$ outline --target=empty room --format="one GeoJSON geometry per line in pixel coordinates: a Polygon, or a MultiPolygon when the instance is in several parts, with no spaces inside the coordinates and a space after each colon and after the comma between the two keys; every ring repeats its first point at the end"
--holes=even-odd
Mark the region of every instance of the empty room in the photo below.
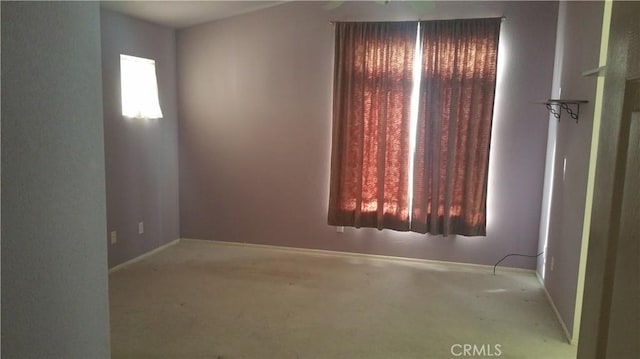
{"type": "Polygon", "coordinates": [[[640,162],[640,2],[584,1],[206,1],[2,2],[1,212],[2,216],[2,356],[9,358],[616,358],[633,358],[640,350],[640,225],[638,215],[640,162]]]}

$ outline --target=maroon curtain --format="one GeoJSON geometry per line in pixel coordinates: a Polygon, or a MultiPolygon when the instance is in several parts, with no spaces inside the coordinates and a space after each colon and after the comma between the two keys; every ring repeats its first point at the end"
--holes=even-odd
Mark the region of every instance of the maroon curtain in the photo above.
{"type": "Polygon", "coordinates": [[[410,109],[414,52],[417,30],[417,22],[376,22],[370,23],[336,23],[335,28],[335,53],[332,154],[330,199],[328,221],[329,225],[383,228],[409,231],[408,175],[409,157],[410,109]]]}
{"type": "Polygon", "coordinates": [[[486,235],[486,200],[489,148],[496,78],[497,51],[501,19],[480,19],[420,22],[420,31],[423,53],[416,149],[414,165],[414,178],[411,231],[436,234],[486,235]]]}

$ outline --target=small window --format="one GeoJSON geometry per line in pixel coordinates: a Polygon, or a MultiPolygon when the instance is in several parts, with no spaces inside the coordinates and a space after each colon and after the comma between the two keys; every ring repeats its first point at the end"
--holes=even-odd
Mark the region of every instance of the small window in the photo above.
{"type": "Polygon", "coordinates": [[[136,118],[155,119],[163,117],[159,103],[155,64],[154,60],[131,56],[120,54],[122,110],[122,115],[131,118],[136,118]]]}

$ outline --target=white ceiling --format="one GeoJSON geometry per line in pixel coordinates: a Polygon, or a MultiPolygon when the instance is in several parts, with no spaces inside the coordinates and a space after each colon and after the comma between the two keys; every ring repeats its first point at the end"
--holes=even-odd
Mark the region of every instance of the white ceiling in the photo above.
{"type": "Polygon", "coordinates": [[[286,1],[102,1],[100,5],[104,8],[129,15],[140,19],[174,28],[182,28],[258,10],[281,4],[286,1]]]}

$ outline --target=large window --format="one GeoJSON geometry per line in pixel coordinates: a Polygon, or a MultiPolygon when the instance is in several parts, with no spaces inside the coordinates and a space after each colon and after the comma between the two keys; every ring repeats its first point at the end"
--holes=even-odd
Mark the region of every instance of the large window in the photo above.
{"type": "Polygon", "coordinates": [[[336,23],[336,32],[332,157],[329,220],[330,225],[383,228],[437,234],[486,235],[486,196],[489,146],[494,96],[500,18],[419,22],[336,23]]]}

